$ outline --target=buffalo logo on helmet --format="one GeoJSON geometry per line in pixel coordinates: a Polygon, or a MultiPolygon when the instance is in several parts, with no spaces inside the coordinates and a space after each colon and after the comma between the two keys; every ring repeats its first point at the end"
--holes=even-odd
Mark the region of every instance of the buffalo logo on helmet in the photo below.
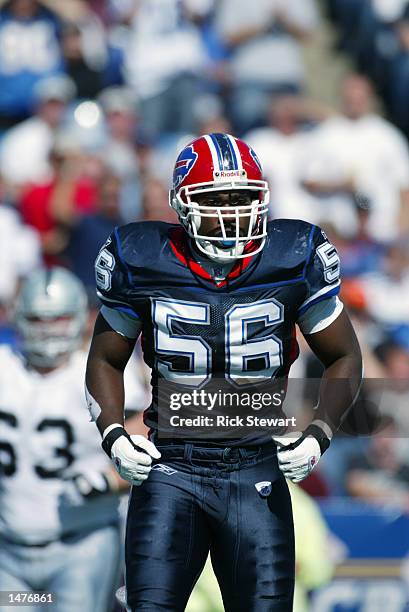
{"type": "Polygon", "coordinates": [[[190,172],[195,164],[198,158],[198,154],[194,150],[193,145],[187,145],[180,154],[176,162],[173,177],[173,186],[176,190],[190,172]]]}

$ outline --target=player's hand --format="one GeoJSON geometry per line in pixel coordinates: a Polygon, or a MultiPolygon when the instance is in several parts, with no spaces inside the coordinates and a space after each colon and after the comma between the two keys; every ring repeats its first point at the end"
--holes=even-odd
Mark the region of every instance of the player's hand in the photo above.
{"type": "Polygon", "coordinates": [[[111,426],[106,429],[103,435],[102,447],[112,460],[119,475],[132,484],[138,486],[142,484],[148,477],[151,468],[152,458],[158,459],[162,456],[153,443],[141,435],[134,435],[130,436],[122,426],[118,424],[115,427],[111,426]]]}
{"type": "Polygon", "coordinates": [[[114,473],[98,471],[84,473],[79,473],[65,479],[66,484],[66,488],[64,492],[67,499],[74,505],[80,504],[84,502],[93,500],[101,496],[118,492],[119,486],[114,473]]]}
{"type": "Polygon", "coordinates": [[[277,457],[279,467],[285,477],[295,483],[300,482],[306,478],[317,464],[320,458],[330,444],[330,440],[321,428],[316,425],[311,424],[304,432],[293,432],[284,436],[272,437],[277,446],[277,457]]]}

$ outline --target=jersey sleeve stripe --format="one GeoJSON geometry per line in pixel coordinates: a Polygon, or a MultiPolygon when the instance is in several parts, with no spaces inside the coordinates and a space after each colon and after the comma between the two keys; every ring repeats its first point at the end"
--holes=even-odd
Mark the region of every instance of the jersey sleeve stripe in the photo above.
{"type": "Polygon", "coordinates": [[[303,303],[298,310],[298,316],[300,316],[312,305],[317,303],[322,300],[327,299],[330,297],[338,295],[340,290],[340,280],[336,283],[323,288],[307,299],[303,303]]]}
{"type": "Polygon", "coordinates": [[[135,318],[136,319],[140,319],[140,316],[131,309],[132,308],[126,307],[120,307],[122,306],[116,307],[114,306],[115,309],[119,311],[129,315],[135,318]]]}

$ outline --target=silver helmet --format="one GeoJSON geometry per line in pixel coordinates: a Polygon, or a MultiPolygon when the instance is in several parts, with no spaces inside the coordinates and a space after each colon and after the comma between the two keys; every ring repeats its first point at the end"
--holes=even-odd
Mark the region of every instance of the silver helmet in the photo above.
{"type": "Polygon", "coordinates": [[[80,281],[68,270],[58,267],[47,269],[41,269],[34,272],[23,283],[16,302],[15,317],[15,322],[22,339],[22,349],[31,364],[41,367],[54,367],[59,365],[64,358],[78,347],[81,341],[87,318],[87,300],[86,293],[80,281]]]}

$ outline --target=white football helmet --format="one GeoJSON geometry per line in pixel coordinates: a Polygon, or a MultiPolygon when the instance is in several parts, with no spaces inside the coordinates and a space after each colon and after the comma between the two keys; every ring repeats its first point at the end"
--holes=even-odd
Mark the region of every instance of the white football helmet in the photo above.
{"type": "Polygon", "coordinates": [[[22,350],[31,364],[40,367],[56,367],[64,360],[66,356],[76,350],[81,342],[87,318],[87,298],[86,293],[80,281],[68,270],[58,267],[34,271],[23,283],[17,299],[15,311],[15,323],[22,340],[22,350]]]}

